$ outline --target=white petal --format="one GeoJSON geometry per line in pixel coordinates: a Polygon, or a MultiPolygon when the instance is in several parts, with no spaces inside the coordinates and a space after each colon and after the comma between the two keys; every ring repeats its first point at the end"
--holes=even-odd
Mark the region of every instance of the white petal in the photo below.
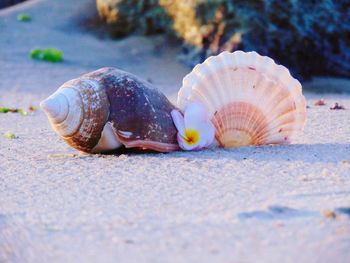
{"type": "Polygon", "coordinates": [[[207,113],[205,109],[201,104],[197,103],[192,103],[190,104],[189,104],[185,111],[184,115],[184,119],[185,127],[188,128],[195,128],[202,125],[201,124],[201,123],[206,122],[208,119],[207,113]]]}
{"type": "Polygon", "coordinates": [[[207,147],[213,142],[215,135],[215,129],[212,123],[210,121],[205,123],[203,123],[199,128],[198,126],[198,130],[200,134],[199,142],[198,143],[201,148],[203,148],[207,147]]]}
{"type": "Polygon", "coordinates": [[[215,128],[211,121],[209,121],[207,125],[208,125],[207,128],[207,134],[205,136],[207,139],[207,141],[205,145],[203,146],[205,147],[209,147],[213,142],[215,138],[215,128]]]}
{"type": "Polygon", "coordinates": [[[175,125],[179,133],[183,136],[185,136],[185,127],[184,118],[181,113],[177,110],[172,110],[171,113],[172,118],[175,125]]]}

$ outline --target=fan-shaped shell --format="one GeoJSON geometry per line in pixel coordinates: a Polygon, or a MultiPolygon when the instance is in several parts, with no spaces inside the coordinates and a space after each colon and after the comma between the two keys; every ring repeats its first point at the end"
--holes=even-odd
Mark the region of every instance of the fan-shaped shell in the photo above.
{"type": "Polygon", "coordinates": [[[249,145],[282,144],[288,143],[303,129],[306,118],[306,103],[302,93],[301,84],[293,78],[285,67],[278,65],[269,57],[261,56],[255,52],[247,52],[237,51],[233,53],[224,52],[217,56],[213,56],[195,67],[183,80],[183,85],[178,94],[178,105],[183,111],[190,102],[199,102],[204,105],[216,129],[216,140],[221,147],[231,147],[249,145]]]}

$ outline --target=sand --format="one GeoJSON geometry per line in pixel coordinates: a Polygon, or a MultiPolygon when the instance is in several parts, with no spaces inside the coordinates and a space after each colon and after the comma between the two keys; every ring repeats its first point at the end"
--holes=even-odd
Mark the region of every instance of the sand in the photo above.
{"type": "MultiPolygon", "coordinates": [[[[308,120],[305,132],[292,146],[247,147],[236,149],[215,149],[198,152],[178,152],[169,154],[141,153],[126,153],[119,155],[89,155],[80,153],[66,145],[52,130],[44,114],[39,110],[25,117],[15,113],[0,114],[0,262],[163,262],[241,262],[350,262],[350,215],[339,208],[350,208],[350,112],[328,110],[336,101],[350,109],[350,95],[322,94],[327,106],[317,107],[313,104],[321,95],[306,93],[309,106],[307,110],[308,120]],[[19,137],[12,140],[4,138],[3,134],[9,131],[19,137]]],[[[183,76],[191,71],[176,60],[177,48],[160,36],[148,38],[134,36],[115,42],[98,33],[89,33],[81,26],[82,20],[94,13],[83,13],[93,5],[93,0],[65,1],[43,1],[33,0],[10,8],[0,10],[0,106],[27,108],[31,105],[36,106],[62,83],[83,73],[105,66],[118,67],[150,80],[174,101],[183,76]],[[28,56],[31,48],[51,46],[64,50],[65,62],[56,64],[30,60],[28,56]],[[26,11],[34,17],[31,23],[21,23],[16,20],[17,13],[26,11]]],[[[349,88],[349,80],[342,83],[349,88]]]]}

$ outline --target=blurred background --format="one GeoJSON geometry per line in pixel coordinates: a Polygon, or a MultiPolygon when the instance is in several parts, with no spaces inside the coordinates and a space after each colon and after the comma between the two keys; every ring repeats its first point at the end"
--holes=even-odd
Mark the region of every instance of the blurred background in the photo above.
{"type": "Polygon", "coordinates": [[[24,85],[27,91],[38,92],[38,85],[47,87],[46,94],[50,93],[65,81],[104,66],[113,66],[133,73],[159,86],[167,95],[175,96],[183,78],[197,63],[201,63],[208,57],[222,52],[239,50],[250,51],[254,50],[263,55],[267,55],[290,70],[293,76],[300,80],[306,90],[321,93],[350,93],[350,0],[201,0],[74,0],[0,0],[0,76],[3,80],[0,87],[5,89],[22,90],[24,85]],[[57,63],[44,63],[31,54],[34,49],[55,48],[63,55],[62,61],[48,61],[57,63]]]}
{"type": "Polygon", "coordinates": [[[209,56],[218,54],[223,51],[234,51],[238,49],[249,51],[254,50],[263,55],[267,55],[291,69],[292,73],[300,79],[309,79],[313,76],[318,75],[350,76],[350,0],[284,0],[174,0],[97,0],[97,8],[100,15],[108,25],[113,35],[117,37],[125,36],[133,33],[152,34],[163,32],[176,36],[181,42],[183,46],[181,55],[184,61],[191,66],[201,62],[209,56]]]}

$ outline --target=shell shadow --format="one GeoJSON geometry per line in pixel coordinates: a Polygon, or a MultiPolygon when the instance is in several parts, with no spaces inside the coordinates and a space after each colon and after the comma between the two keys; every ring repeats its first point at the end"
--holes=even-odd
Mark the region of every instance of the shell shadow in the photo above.
{"type": "Polygon", "coordinates": [[[122,148],[118,148],[118,149],[102,153],[104,154],[102,155],[120,155],[124,154],[131,155],[144,155],[146,156],[151,154],[153,156],[159,154],[163,154],[152,150],[144,150],[135,148],[131,148],[121,147],[122,148]]]}
{"type": "Polygon", "coordinates": [[[283,206],[275,205],[271,206],[270,206],[265,210],[258,210],[247,212],[242,212],[237,214],[238,218],[241,220],[253,219],[266,220],[282,220],[298,218],[311,217],[316,217],[320,215],[320,213],[316,211],[302,210],[297,209],[283,206]]]}
{"type": "Polygon", "coordinates": [[[342,161],[346,161],[350,162],[350,144],[327,143],[323,144],[300,144],[284,145],[262,146],[253,146],[236,148],[224,149],[220,148],[212,149],[196,152],[176,152],[165,155],[170,158],[186,158],[192,160],[198,159],[205,160],[221,160],[225,159],[228,161],[233,160],[238,161],[242,160],[263,161],[301,161],[311,163],[320,162],[337,163],[342,161]]]}
{"type": "MultiPolygon", "coordinates": [[[[323,215],[319,211],[315,210],[307,210],[297,209],[285,206],[275,205],[272,205],[263,210],[256,210],[238,213],[237,215],[238,219],[242,220],[262,220],[266,221],[273,220],[291,220],[299,218],[309,218],[320,217],[323,215]]],[[[350,219],[350,207],[338,207],[333,210],[338,215],[343,215],[350,219]]]]}
{"type": "Polygon", "coordinates": [[[346,162],[350,162],[350,144],[326,143],[324,144],[296,144],[288,145],[254,146],[226,149],[220,148],[210,149],[199,151],[180,151],[168,153],[160,153],[149,150],[143,150],[132,148],[127,148],[123,147],[116,150],[104,153],[108,155],[119,155],[123,154],[134,155],[141,155],[146,158],[160,155],[164,158],[185,158],[190,161],[195,160],[232,160],[239,161],[248,160],[261,162],[262,161],[301,161],[311,163],[322,162],[333,163],[337,163],[342,161],[346,162]]]}

